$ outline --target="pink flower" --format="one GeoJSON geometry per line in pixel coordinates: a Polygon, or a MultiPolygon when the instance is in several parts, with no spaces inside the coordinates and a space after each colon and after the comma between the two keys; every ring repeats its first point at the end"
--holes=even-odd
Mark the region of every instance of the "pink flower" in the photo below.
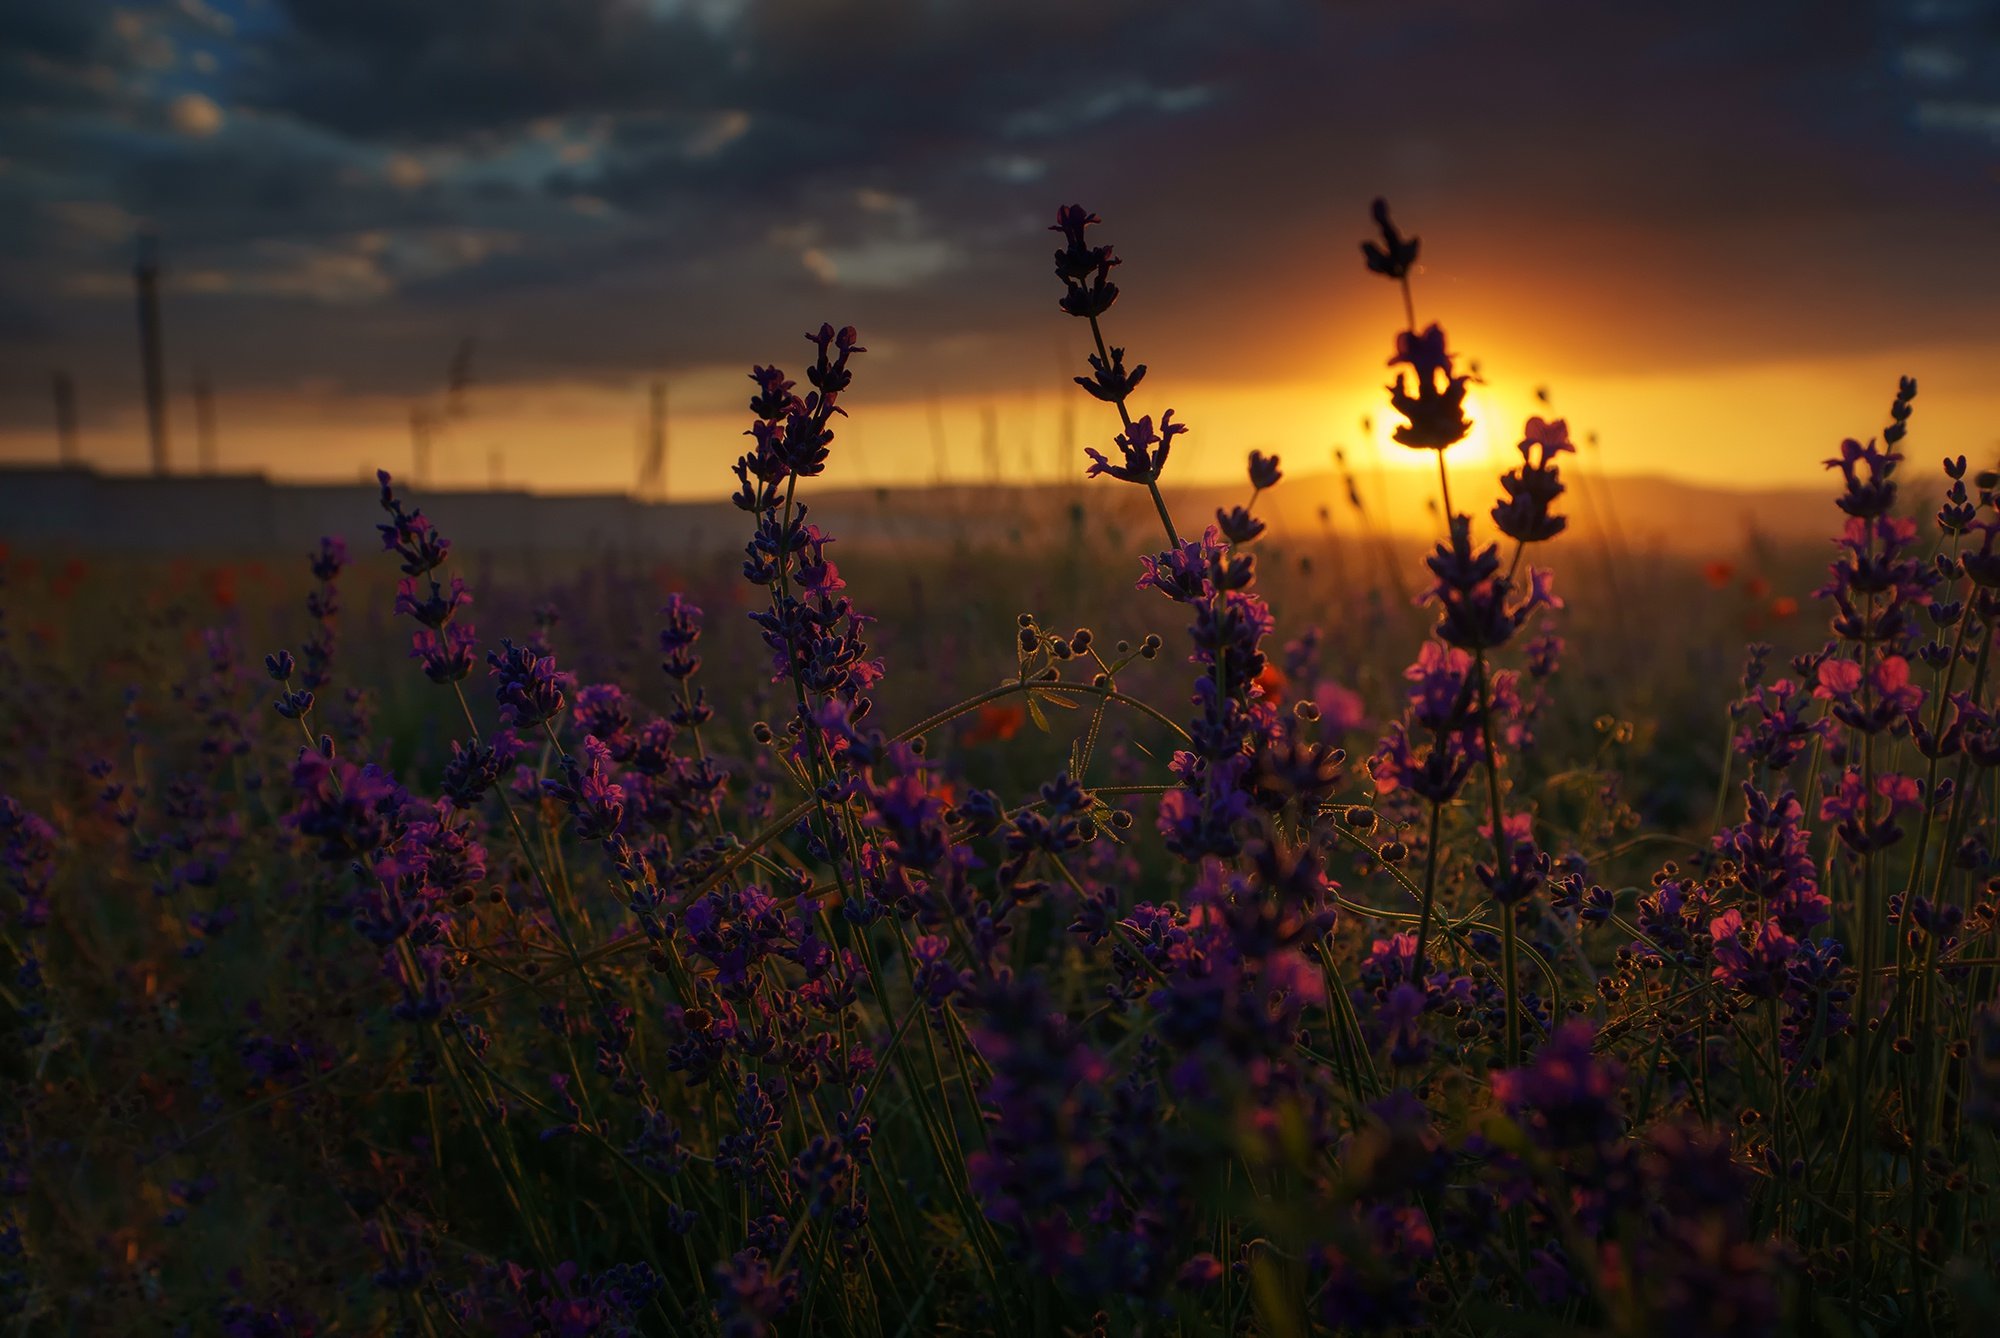
{"type": "Polygon", "coordinates": [[[1710,927],[1716,963],[1712,973],[1714,979],[1754,997],[1773,998],[1783,993],[1787,980],[1787,966],[1797,947],[1797,942],[1785,933],[1776,918],[1765,921],[1747,948],[1742,941],[1743,917],[1739,910],[1732,909],[1712,920],[1710,927]]]}
{"type": "Polygon", "coordinates": [[[1918,807],[1922,801],[1922,786],[1915,777],[1891,773],[1875,778],[1876,793],[1889,801],[1892,812],[1918,807]]]}
{"type": "Polygon", "coordinates": [[[1862,673],[1859,664],[1851,660],[1829,659],[1820,664],[1817,677],[1819,685],[1814,694],[1817,698],[1826,699],[1838,696],[1850,696],[1858,690],[1862,681],[1862,673]]]}
{"type": "Polygon", "coordinates": [[[1332,734],[1342,734],[1363,728],[1367,721],[1365,703],[1359,694],[1341,684],[1328,680],[1319,683],[1314,690],[1314,701],[1321,713],[1321,719],[1327,731],[1332,734]]]}

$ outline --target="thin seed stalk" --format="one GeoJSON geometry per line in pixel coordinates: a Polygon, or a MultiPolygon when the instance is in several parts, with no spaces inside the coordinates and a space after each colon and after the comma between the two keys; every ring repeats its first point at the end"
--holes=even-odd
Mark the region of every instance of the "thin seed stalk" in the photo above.
{"type": "Polygon", "coordinates": [[[1427,948],[1434,909],[1441,826],[1442,805],[1433,798],[1430,805],[1425,877],[1419,915],[1418,933],[1414,963],[1414,969],[1419,986],[1427,974],[1427,948]]]}
{"type": "MultiPolygon", "coordinates": [[[[1481,738],[1489,790],[1496,882],[1505,877],[1511,856],[1507,843],[1496,754],[1492,732],[1490,692],[1484,647],[1477,651],[1475,658],[1481,717],[1481,738]]],[[[1501,903],[1499,907],[1502,937],[1505,1008],[1506,1061],[1509,1067],[1518,1066],[1521,1056],[1520,1022],[1517,995],[1518,933],[1513,903],[1501,903]]]]}

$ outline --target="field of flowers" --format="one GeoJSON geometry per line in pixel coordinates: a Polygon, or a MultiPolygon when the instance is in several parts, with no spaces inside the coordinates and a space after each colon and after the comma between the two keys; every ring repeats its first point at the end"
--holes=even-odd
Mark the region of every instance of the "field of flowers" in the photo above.
{"type": "Polygon", "coordinates": [[[1117,258],[1078,206],[1058,211],[1060,310],[1092,336],[1086,376],[1109,443],[1077,466],[1146,501],[1157,531],[1127,552],[1089,534],[1052,553],[839,551],[811,514],[865,350],[853,328],[813,332],[802,387],[777,366],[754,368],[748,448],[734,468],[746,543],[741,566],[655,570],[605,560],[551,573],[465,563],[403,488],[381,475],[378,546],[301,536],[304,557],[241,568],[7,560],[0,662],[0,852],[8,1039],[0,1071],[0,1332],[97,1334],[475,1334],[1950,1333],[2000,1318],[1992,1228],[2000,1105],[1996,843],[2000,718],[1987,677],[2000,616],[2000,481],[1956,456],[1898,493],[1917,385],[1887,387],[1886,423],[1829,448],[1828,535],[1794,603],[1716,563],[1652,570],[1565,548],[1564,421],[1528,420],[1517,466],[1497,481],[1453,469],[1469,376],[1411,284],[1419,250],[1378,201],[1365,263],[1384,278],[1398,442],[1436,457],[1439,535],[1419,569],[1339,562],[1265,533],[1256,500],[1284,483],[1280,459],[1250,454],[1241,507],[1175,516],[1159,487],[1182,423],[1137,412],[1156,387],[1114,338],[1117,258]]]}

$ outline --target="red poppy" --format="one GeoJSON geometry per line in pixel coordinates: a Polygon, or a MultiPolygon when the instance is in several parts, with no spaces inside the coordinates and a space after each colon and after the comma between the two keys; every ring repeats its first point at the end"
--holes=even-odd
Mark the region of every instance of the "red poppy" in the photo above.
{"type": "Polygon", "coordinates": [[[230,565],[207,570],[203,575],[204,586],[210,598],[217,608],[226,610],[235,606],[238,599],[238,583],[236,569],[230,565]]]}
{"type": "Polygon", "coordinates": [[[1274,662],[1267,661],[1263,669],[1255,681],[1255,685],[1262,690],[1263,697],[1267,700],[1280,703],[1284,698],[1289,685],[1286,677],[1274,662]]]}
{"type": "Polygon", "coordinates": [[[1025,721],[1025,711],[1018,704],[990,703],[979,708],[973,723],[962,736],[965,743],[974,744],[995,740],[1004,741],[1013,738],[1025,721]]]}

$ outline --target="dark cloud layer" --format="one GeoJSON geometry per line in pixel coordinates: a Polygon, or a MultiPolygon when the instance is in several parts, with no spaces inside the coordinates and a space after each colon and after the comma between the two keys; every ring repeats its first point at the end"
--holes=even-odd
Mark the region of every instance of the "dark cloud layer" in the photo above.
{"type": "Polygon", "coordinates": [[[127,271],[136,230],[157,231],[170,261],[172,337],[233,386],[278,388],[326,378],[359,392],[414,393],[434,382],[461,335],[478,335],[489,378],[604,378],[790,354],[797,330],[824,317],[857,322],[889,351],[880,375],[902,393],[1045,379],[1063,336],[1041,230],[1056,203],[1079,198],[1106,215],[1133,268],[1128,319],[1153,360],[1186,374],[1298,376],[1326,345],[1300,332],[1382,315],[1353,260],[1369,197],[1386,192],[1427,237],[1439,294],[1520,306],[1525,342],[1572,367],[1611,371],[1991,338],[2000,291],[2000,6],[1971,0],[1638,4],[1577,0],[1389,5],[1207,0],[873,0],[190,0],[134,6],[95,0],[14,0],[0,7],[0,344],[9,419],[38,418],[44,369],[69,365],[105,404],[134,395],[127,271]]]}

